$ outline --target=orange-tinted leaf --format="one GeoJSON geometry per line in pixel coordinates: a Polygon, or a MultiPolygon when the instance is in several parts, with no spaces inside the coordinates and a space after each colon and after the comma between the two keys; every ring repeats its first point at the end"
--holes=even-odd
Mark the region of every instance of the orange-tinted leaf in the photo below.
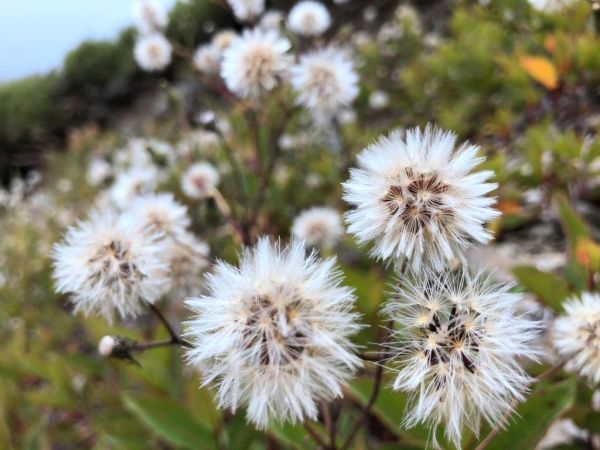
{"type": "Polygon", "coordinates": [[[546,58],[534,56],[524,56],[519,59],[521,67],[534,79],[550,90],[556,89],[558,86],[558,76],[556,68],[553,63],[546,58]]]}
{"type": "Polygon", "coordinates": [[[497,209],[503,213],[505,215],[515,215],[520,213],[522,208],[521,207],[517,202],[510,200],[506,200],[499,202],[497,205],[497,209]]]}
{"type": "Polygon", "coordinates": [[[600,269],[600,246],[590,239],[582,238],[577,241],[575,252],[575,257],[578,263],[589,270],[596,271],[600,269]]]}

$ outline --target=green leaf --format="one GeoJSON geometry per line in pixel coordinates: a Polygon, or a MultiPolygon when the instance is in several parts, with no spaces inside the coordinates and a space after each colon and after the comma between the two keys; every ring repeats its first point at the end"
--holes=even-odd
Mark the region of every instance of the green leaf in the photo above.
{"type": "Polygon", "coordinates": [[[150,430],[171,444],[190,449],[209,449],[216,448],[212,433],[204,427],[184,408],[171,400],[162,398],[150,397],[146,395],[142,398],[136,398],[126,395],[123,399],[125,407],[131,412],[150,430]]]}
{"type": "Polygon", "coordinates": [[[563,300],[570,295],[569,287],[567,282],[554,274],[540,271],[533,267],[529,266],[519,266],[512,269],[514,274],[522,285],[537,296],[540,301],[557,311],[560,311],[563,300]]]}
{"type": "Polygon", "coordinates": [[[588,227],[574,210],[571,206],[566,196],[562,194],[557,194],[555,197],[555,202],[564,232],[572,249],[574,249],[579,239],[584,238],[590,239],[590,233],[588,227]]]}
{"type": "Polygon", "coordinates": [[[509,449],[514,450],[529,450],[535,448],[537,442],[543,437],[551,423],[569,409],[573,405],[576,393],[575,379],[570,379],[551,385],[540,388],[533,393],[526,402],[518,407],[515,414],[505,430],[501,431],[491,442],[487,448],[489,450],[509,449]]]}
{"type": "MultiPolygon", "coordinates": [[[[284,424],[276,422],[269,427],[269,431],[273,436],[276,439],[283,444],[298,450],[302,450],[314,447],[314,442],[302,425],[293,425],[288,423],[284,424]]],[[[319,435],[320,433],[324,440],[328,440],[321,426],[313,423],[311,425],[319,435]]]]}

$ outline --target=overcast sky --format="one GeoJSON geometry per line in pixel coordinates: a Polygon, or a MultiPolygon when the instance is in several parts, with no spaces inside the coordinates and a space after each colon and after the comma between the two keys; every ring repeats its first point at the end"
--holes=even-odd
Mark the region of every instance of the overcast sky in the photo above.
{"type": "MultiPolygon", "coordinates": [[[[84,39],[102,39],[115,37],[122,28],[133,23],[132,12],[135,0],[0,0],[0,82],[36,73],[41,73],[59,67],[66,53],[84,39]]],[[[174,4],[176,0],[158,0],[168,8],[174,4]]]]}

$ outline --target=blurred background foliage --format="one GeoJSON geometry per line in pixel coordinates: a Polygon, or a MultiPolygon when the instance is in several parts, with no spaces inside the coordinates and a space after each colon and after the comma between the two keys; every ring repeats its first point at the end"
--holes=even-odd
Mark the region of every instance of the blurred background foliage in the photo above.
{"type": "MultiPolygon", "coordinates": [[[[600,43],[589,2],[573,0],[559,10],[535,10],[524,0],[456,1],[431,2],[380,2],[393,14],[362,14],[364,6],[331,5],[343,43],[354,46],[361,75],[361,94],[356,103],[356,121],[338,124],[337,134],[315,134],[302,116],[290,122],[285,132],[289,141],[265,199],[264,229],[286,237],[292,220],[301,210],[318,202],[344,210],[340,186],[356,153],[387,129],[435,122],[482,146],[486,167],[495,171],[502,219],[491,225],[497,237],[492,247],[468,255],[473,262],[495,267],[499,278],[516,280],[545,320],[560,312],[564,299],[583,290],[597,290],[600,254],[600,43]]],[[[12,449],[66,449],[229,448],[236,449],[311,448],[301,427],[275,425],[267,434],[246,425],[243,415],[216,410],[209,389],[198,389],[199,377],[182,362],[179,349],[167,348],[139,355],[137,365],[99,358],[95,345],[104,334],[116,334],[143,341],[166,336],[151,316],[112,326],[97,318],[72,317],[67,299],[54,293],[48,254],[67,226],[83,216],[98,192],[82,171],[93,157],[112,158],[112,149],[124,146],[127,136],[153,135],[175,146],[199,125],[198,112],[218,109],[223,99],[212,91],[204,92],[191,68],[178,61],[164,74],[150,75],[139,72],[131,56],[136,31],[127,29],[115,41],[85,42],[67,56],[61,71],[0,85],[0,168],[5,185],[0,212],[0,448],[12,449]]],[[[558,417],[570,418],[581,428],[600,435],[600,415],[592,405],[593,387],[564,373],[558,373],[537,385],[517,415],[487,448],[533,449],[558,417]]],[[[239,176],[228,165],[227,148],[196,148],[190,159],[177,162],[163,185],[190,208],[195,233],[208,241],[216,256],[235,262],[236,248],[213,204],[194,204],[180,195],[178,177],[191,160],[203,158],[222,168],[222,191],[227,198],[239,196],[239,176]]],[[[356,340],[365,345],[376,340],[377,311],[393,278],[389,270],[370,261],[348,236],[336,250],[348,284],[357,289],[358,307],[369,327],[356,340]]],[[[400,430],[406,397],[386,389],[378,400],[365,430],[360,432],[353,449],[424,448],[428,435],[423,429],[400,430]]],[[[171,12],[166,35],[191,51],[216,29],[239,28],[223,10],[204,0],[180,2],[171,12]]],[[[346,436],[367,401],[372,382],[367,377],[353,383],[337,406],[348,405],[338,420],[339,435],[346,436]]],[[[252,131],[235,110],[227,117],[237,139],[229,145],[244,156],[252,131]]],[[[188,315],[180,301],[161,304],[176,324],[188,315]]],[[[273,122],[281,112],[275,99],[264,104],[263,122],[273,122]]],[[[590,448],[590,441],[574,437],[566,448],[590,448]]],[[[477,438],[466,435],[464,448],[477,448],[477,438]]],[[[247,188],[254,193],[260,180],[249,178],[247,188]]],[[[539,373],[551,366],[552,360],[530,369],[539,373]]],[[[293,2],[271,2],[283,9],[293,2]]]]}

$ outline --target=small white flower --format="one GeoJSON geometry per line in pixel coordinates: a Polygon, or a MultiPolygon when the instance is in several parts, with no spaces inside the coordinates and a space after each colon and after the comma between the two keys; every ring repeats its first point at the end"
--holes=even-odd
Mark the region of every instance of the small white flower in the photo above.
{"type": "Polygon", "coordinates": [[[580,298],[572,298],[563,305],[566,314],[556,319],[553,329],[553,342],[554,346],[561,356],[567,359],[567,369],[578,372],[583,376],[587,377],[594,383],[600,383],[600,295],[596,293],[584,292],[580,298]]]}
{"type": "Polygon", "coordinates": [[[211,41],[212,45],[216,48],[222,53],[225,49],[229,47],[236,37],[238,36],[236,32],[232,30],[222,30],[214,35],[211,41]]]}
{"type": "Polygon", "coordinates": [[[194,54],[193,58],[194,66],[200,71],[209,74],[217,74],[220,72],[221,52],[217,47],[211,44],[205,44],[198,47],[194,54]]]}
{"type": "Polygon", "coordinates": [[[358,77],[353,67],[352,61],[344,52],[331,48],[316,50],[301,57],[299,64],[291,69],[291,83],[298,95],[297,102],[309,110],[315,121],[327,121],[342,109],[349,106],[358,94],[358,77]]]}
{"type": "Polygon", "coordinates": [[[259,25],[262,29],[267,30],[271,30],[280,31],[284,18],[283,14],[279,11],[273,10],[265,13],[261,19],[259,25]]]}
{"type": "Polygon", "coordinates": [[[379,110],[385,108],[389,105],[389,96],[386,92],[379,90],[375,90],[370,94],[369,99],[369,105],[372,109],[379,110]]]}
{"type": "Polygon", "coordinates": [[[134,52],[135,59],[140,68],[150,72],[163,70],[171,61],[172,46],[168,40],[160,33],[152,33],[139,37],[135,45],[134,52]]]}
{"type": "Polygon", "coordinates": [[[83,311],[86,315],[95,311],[111,321],[116,312],[122,318],[137,317],[143,310],[144,304],[156,302],[169,288],[168,267],[161,261],[161,255],[165,250],[163,243],[154,236],[149,236],[127,220],[111,211],[94,211],[88,219],[69,229],[63,242],[56,244],[53,251],[54,267],[54,275],[57,291],[61,293],[71,293],[75,311],[83,311]]]}
{"type": "Polygon", "coordinates": [[[158,31],[166,25],[167,19],[166,13],[163,7],[158,2],[151,0],[138,0],[134,6],[134,16],[137,26],[144,35],[153,32],[158,31]]]}
{"type": "Polygon", "coordinates": [[[337,243],[344,232],[340,214],[336,210],[326,207],[313,207],[304,211],[299,215],[295,219],[292,226],[292,234],[300,240],[304,241],[307,246],[314,246],[326,249],[334,247],[337,243]]]}
{"type": "Polygon", "coordinates": [[[532,380],[520,365],[520,357],[536,359],[539,351],[532,345],[539,331],[538,323],[515,311],[522,295],[510,292],[511,285],[495,283],[483,272],[474,274],[464,268],[441,273],[427,272],[407,276],[399,281],[395,297],[385,305],[385,312],[393,322],[391,338],[386,345],[390,353],[390,361],[396,365],[397,375],[392,389],[409,392],[409,409],[403,423],[405,427],[412,427],[419,423],[427,424],[432,430],[433,441],[436,447],[436,428],[442,424],[447,439],[459,449],[463,426],[468,426],[477,436],[482,417],[493,426],[506,423],[506,413],[513,409],[513,400],[522,401],[528,385],[532,380]]]}
{"type": "Polygon", "coordinates": [[[354,373],[360,362],[349,339],[360,327],[357,322],[358,316],[351,311],[355,299],[351,289],[340,285],[340,272],[335,270],[335,259],[320,260],[314,253],[307,257],[301,242],[284,248],[262,237],[255,248],[243,251],[239,269],[223,262],[218,262],[214,273],[207,278],[208,294],[201,298],[189,299],[188,303],[196,315],[188,324],[187,335],[196,346],[187,353],[188,361],[202,371],[204,384],[215,382],[218,390],[217,399],[220,407],[236,409],[246,403],[248,420],[264,430],[271,420],[294,422],[317,418],[318,412],[317,403],[318,399],[329,400],[342,395],[342,386],[354,373]]]}
{"type": "Polygon", "coordinates": [[[180,236],[186,233],[186,229],[190,224],[190,219],[187,213],[187,208],[176,201],[171,193],[161,193],[157,194],[151,194],[137,197],[128,206],[126,214],[133,222],[137,222],[138,226],[142,231],[151,235],[163,235],[167,237],[175,237],[180,236]]]}
{"type": "Polygon", "coordinates": [[[100,157],[96,157],[91,160],[88,165],[87,176],[87,180],[89,184],[95,187],[99,186],[104,182],[110,177],[112,173],[112,169],[110,164],[104,159],[100,157]]]}
{"type": "Polygon", "coordinates": [[[287,21],[289,29],[295,33],[304,36],[318,36],[322,34],[328,29],[331,24],[331,17],[329,12],[325,6],[319,2],[311,0],[302,0],[295,4],[289,13],[287,21]]]}
{"type": "Polygon", "coordinates": [[[290,48],[290,44],[288,40],[282,37],[276,31],[263,31],[259,29],[245,31],[240,37],[236,38],[224,52],[221,68],[221,75],[230,90],[242,97],[255,97],[266,91],[273,89],[288,67],[290,59],[287,53],[290,48]]]}
{"type": "Polygon", "coordinates": [[[234,14],[238,19],[242,21],[249,22],[253,21],[264,12],[265,6],[265,0],[227,0],[234,14]]]}
{"type": "Polygon", "coordinates": [[[170,275],[172,281],[170,293],[170,297],[174,299],[183,299],[192,295],[198,295],[203,285],[203,274],[209,266],[210,261],[209,257],[210,253],[210,248],[205,242],[197,238],[192,233],[185,233],[178,236],[170,241],[169,258],[170,275]]]}
{"type": "Polygon", "coordinates": [[[115,337],[108,335],[104,335],[101,339],[98,344],[98,351],[100,355],[104,357],[108,357],[112,355],[113,351],[117,344],[115,337]]]}
{"type": "Polygon", "coordinates": [[[210,164],[205,162],[192,164],[185,172],[181,180],[181,186],[183,191],[188,197],[196,199],[203,199],[212,195],[213,190],[218,184],[220,180],[219,172],[210,164]]]}
{"type": "Polygon", "coordinates": [[[145,168],[132,168],[131,170],[119,174],[109,192],[110,198],[117,207],[125,209],[135,197],[153,192],[156,187],[158,174],[156,169],[150,167],[145,168]]]}
{"type": "Polygon", "coordinates": [[[345,214],[349,232],[355,234],[360,244],[373,241],[372,255],[383,260],[391,260],[399,263],[405,260],[412,262],[413,270],[418,270],[424,262],[440,270],[447,263],[462,256],[460,251],[476,243],[485,243],[491,239],[491,233],[484,228],[484,223],[500,215],[493,207],[496,199],[485,195],[497,187],[495,183],[487,183],[493,172],[472,170],[485,159],[477,157],[478,147],[465,143],[455,150],[456,135],[428,125],[424,132],[417,128],[408,131],[404,140],[398,130],[386,137],[382,137],[358,155],[358,168],[351,169],[349,180],[343,184],[345,192],[344,199],[356,208],[345,214]]]}

